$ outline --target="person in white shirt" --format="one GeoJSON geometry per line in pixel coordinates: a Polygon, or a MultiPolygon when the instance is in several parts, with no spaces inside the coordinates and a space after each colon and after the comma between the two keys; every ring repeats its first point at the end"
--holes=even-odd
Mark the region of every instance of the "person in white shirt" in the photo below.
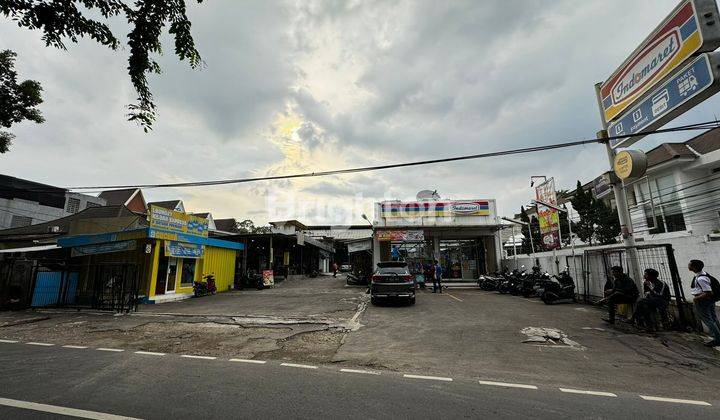
{"type": "Polygon", "coordinates": [[[712,289],[710,276],[703,270],[704,266],[703,262],[699,260],[690,260],[688,267],[689,271],[693,272],[695,275],[691,284],[691,292],[693,296],[693,303],[695,312],[699,319],[705,324],[714,340],[704,344],[709,347],[720,346],[720,323],[716,311],[715,302],[716,298],[713,293],[712,289]]]}

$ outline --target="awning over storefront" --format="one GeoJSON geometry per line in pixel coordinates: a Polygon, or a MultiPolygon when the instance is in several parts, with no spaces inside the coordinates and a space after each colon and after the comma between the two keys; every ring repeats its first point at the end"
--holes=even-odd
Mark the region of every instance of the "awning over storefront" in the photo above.
{"type": "Polygon", "coordinates": [[[50,245],[41,245],[29,247],[17,248],[4,249],[0,249],[0,253],[20,253],[35,252],[46,251],[55,249],[59,249],[60,247],[54,244],[50,245]]]}
{"type": "Polygon", "coordinates": [[[137,239],[162,239],[171,240],[176,242],[237,250],[243,250],[245,244],[207,237],[189,235],[177,234],[172,237],[165,233],[160,234],[156,229],[148,228],[136,229],[136,230],[96,234],[70,236],[58,239],[58,245],[63,248],[80,247],[90,245],[126,241],[137,239]]]}

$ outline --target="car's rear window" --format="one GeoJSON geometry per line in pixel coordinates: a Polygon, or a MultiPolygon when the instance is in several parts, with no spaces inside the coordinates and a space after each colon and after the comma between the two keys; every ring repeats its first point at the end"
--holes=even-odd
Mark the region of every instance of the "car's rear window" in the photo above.
{"type": "Polygon", "coordinates": [[[408,274],[408,271],[407,267],[379,267],[378,271],[380,275],[381,274],[400,274],[398,275],[408,274]]]}

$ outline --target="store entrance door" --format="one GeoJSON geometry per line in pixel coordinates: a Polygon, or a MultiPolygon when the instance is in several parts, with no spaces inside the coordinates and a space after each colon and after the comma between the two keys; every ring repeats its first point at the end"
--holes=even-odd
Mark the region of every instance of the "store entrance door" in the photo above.
{"type": "Polygon", "coordinates": [[[474,239],[468,240],[442,240],[440,244],[442,264],[446,274],[444,277],[448,279],[467,280],[477,280],[480,274],[485,274],[484,249],[481,242],[474,239]]]}

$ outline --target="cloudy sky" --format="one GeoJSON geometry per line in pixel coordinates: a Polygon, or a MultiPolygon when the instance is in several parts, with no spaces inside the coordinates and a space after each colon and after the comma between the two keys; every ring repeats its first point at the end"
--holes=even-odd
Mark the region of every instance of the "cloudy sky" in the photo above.
{"type": "MultiPolygon", "coordinates": [[[[18,28],[7,19],[0,26],[0,48],[17,50],[20,76],[40,81],[44,87],[44,124],[19,124],[11,130],[18,136],[10,152],[0,156],[0,173],[65,187],[187,181],[285,174],[455,156],[555,143],[593,136],[600,127],[593,84],[606,78],[678,2],[674,0],[600,0],[368,1],[250,1],[218,0],[188,6],[194,37],[207,67],[195,72],[173,57],[171,44],[165,43],[167,54],[159,59],[165,73],[151,80],[160,116],[153,132],[148,134],[125,120],[126,106],[136,98],[125,72],[127,51],[114,52],[85,40],[70,46],[68,52],[45,48],[39,33],[18,28]]],[[[182,198],[190,211],[211,211],[215,217],[251,218],[261,223],[278,218],[298,218],[309,223],[361,223],[360,214],[371,211],[373,201],[385,198],[412,199],[420,189],[437,189],[444,198],[496,198],[501,215],[510,215],[531,198],[530,175],[555,176],[558,188],[573,188],[578,178],[585,183],[607,169],[607,157],[602,146],[593,146],[516,156],[322,178],[204,188],[145,190],[148,200],[182,198]]],[[[672,124],[713,120],[720,101],[715,97],[672,124]]],[[[693,134],[654,137],[637,144],[645,151],[667,140],[684,140],[693,134]]],[[[118,35],[128,30],[116,21],[118,35]]]]}

